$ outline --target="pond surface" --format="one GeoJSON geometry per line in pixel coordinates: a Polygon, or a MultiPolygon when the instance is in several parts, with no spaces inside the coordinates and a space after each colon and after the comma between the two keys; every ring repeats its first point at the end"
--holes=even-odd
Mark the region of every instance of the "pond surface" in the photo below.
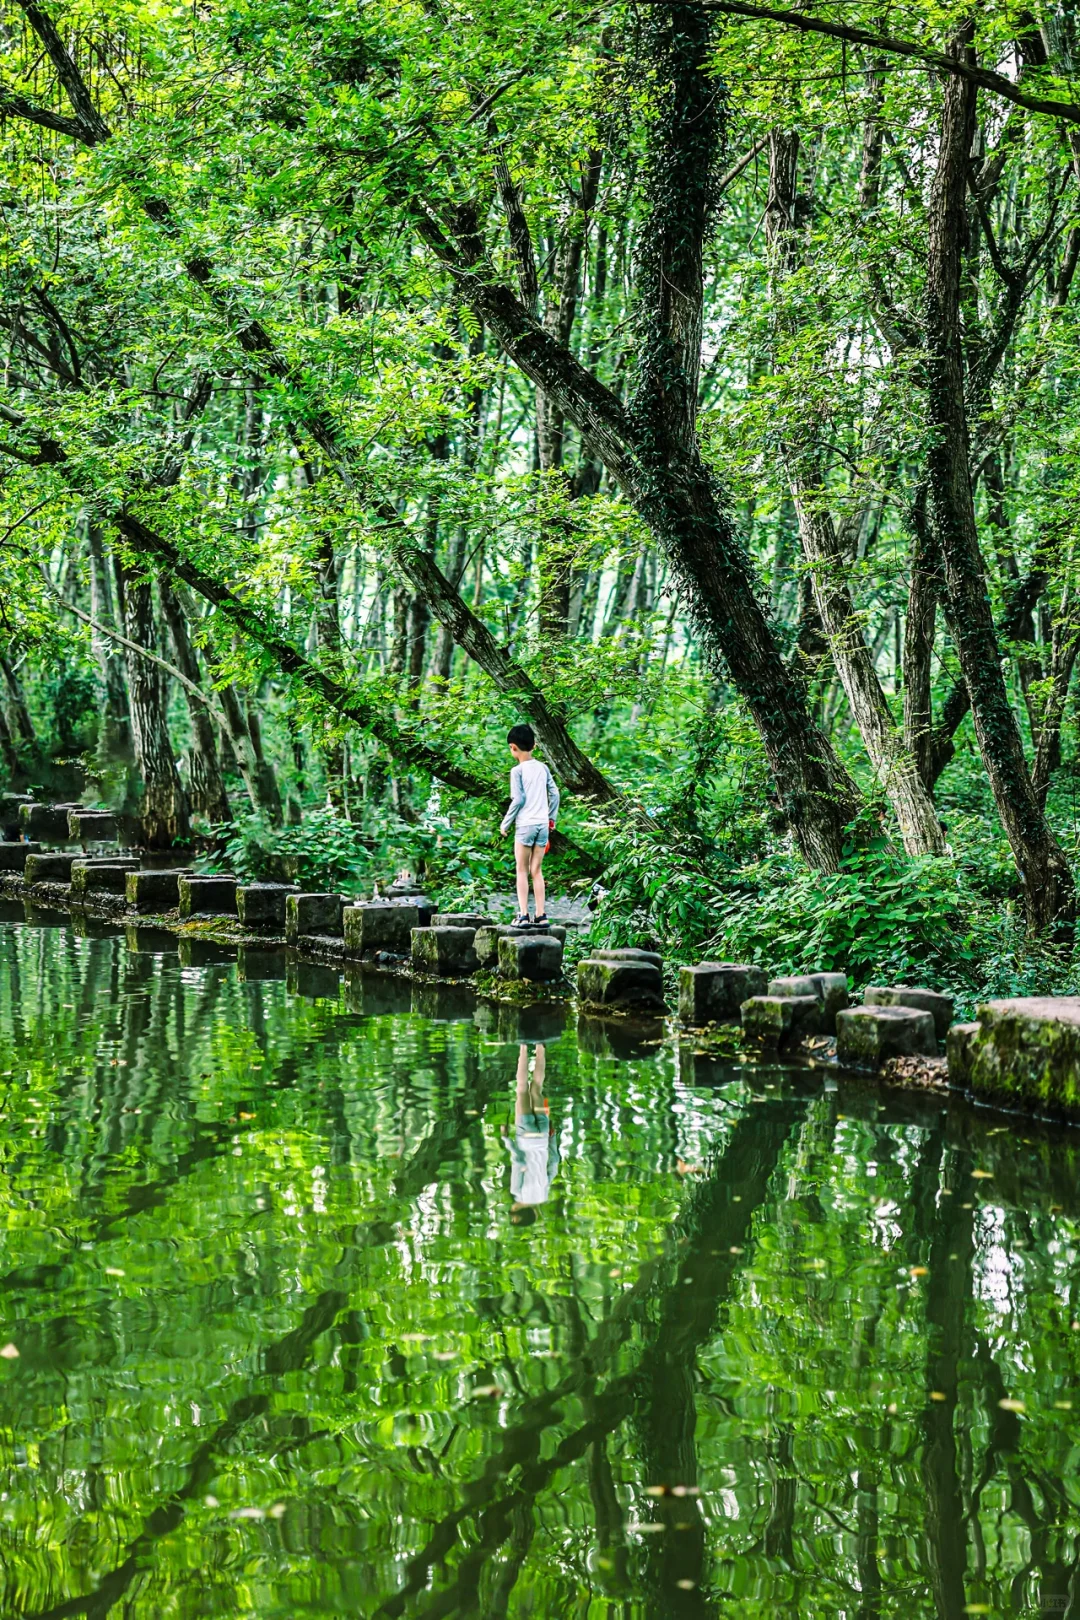
{"type": "Polygon", "coordinates": [[[498,1617],[845,1617],[1080,1614],[1079,1137],[927,1097],[752,1065],[740,1068],[543,1014],[478,1008],[467,991],[431,992],[373,976],[351,982],[259,952],[236,966],[209,948],[180,960],[169,936],[81,938],[45,912],[0,926],[0,1613],[4,1616],[498,1617]]]}

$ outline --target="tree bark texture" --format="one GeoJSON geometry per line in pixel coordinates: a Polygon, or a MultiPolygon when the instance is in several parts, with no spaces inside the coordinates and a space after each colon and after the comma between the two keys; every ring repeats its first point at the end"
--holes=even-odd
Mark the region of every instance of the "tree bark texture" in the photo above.
{"type": "MultiPolygon", "coordinates": [[[[1075,914],[1075,886],[1065,855],[1045,819],[1028,770],[1019,729],[1007,693],[978,538],[970,470],[970,442],[964,392],[964,368],[960,316],[961,266],[966,230],[966,204],[969,158],[975,126],[976,90],[968,80],[951,76],[944,87],[940,150],[929,210],[926,327],[928,399],[932,437],[928,455],[928,471],[935,524],[942,555],[946,613],[969,695],[978,742],[998,811],[1019,870],[1028,922],[1035,929],[1071,930],[1075,914]]],[[[967,44],[958,40],[953,50],[963,54],[967,44]]]]}
{"type": "MultiPolygon", "coordinates": [[[[122,657],[115,655],[107,637],[95,630],[92,634],[92,647],[102,678],[105,699],[98,747],[105,758],[132,758],[132,741],[128,699],[124,678],[122,657]]],[[[99,526],[91,520],[86,525],[90,570],[90,614],[96,622],[107,626],[115,624],[105,553],[99,526]]]]}
{"type": "MultiPolygon", "coordinates": [[[[229,805],[220,769],[215,727],[207,708],[191,692],[185,691],[194,742],[189,763],[190,796],[192,808],[205,814],[212,823],[224,823],[230,819],[229,805]]],[[[169,630],[177,668],[195,687],[202,687],[202,676],[199,660],[192,642],[183,608],[173,584],[166,575],[158,578],[158,592],[163,619],[169,630]]]]}
{"type": "MultiPolygon", "coordinates": [[[[848,588],[845,562],[828,506],[824,475],[817,452],[808,433],[801,442],[787,441],[783,453],[804,552],[810,567],[816,602],[838,676],[877,779],[894,812],[905,851],[912,856],[944,853],[945,839],[933,802],[895,723],[848,588]]],[[[795,132],[777,129],[770,139],[770,181],[766,225],[776,281],[797,270],[800,258],[800,211],[808,205],[798,192],[799,137],[795,132]]],[[[782,314],[781,320],[788,334],[796,332],[798,316],[782,314]]],[[[782,291],[777,302],[783,310],[782,291]]]]}
{"type": "MultiPolygon", "coordinates": [[[[144,841],[149,848],[168,848],[190,835],[188,804],[178,773],[167,722],[167,683],[161,668],[132,652],[125,653],[134,750],[145,791],[140,812],[144,841]]],[[[118,561],[117,568],[117,589],[126,637],[143,647],[153,648],[155,637],[151,585],[136,572],[118,561]]]]}

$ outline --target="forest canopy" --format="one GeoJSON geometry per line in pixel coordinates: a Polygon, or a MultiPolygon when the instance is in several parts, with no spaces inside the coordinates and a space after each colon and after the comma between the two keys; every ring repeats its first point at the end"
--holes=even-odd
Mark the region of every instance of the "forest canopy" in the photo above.
{"type": "Polygon", "coordinates": [[[393,3],[65,4],[7,0],[1,77],[0,746],[6,781],[138,811],[147,844],[206,839],[238,869],[260,876],[282,860],[326,881],[363,881],[406,859],[449,896],[501,882],[506,725],[528,718],[567,798],[565,878],[604,886],[601,920],[612,936],[867,972],[930,963],[958,985],[1063,982],[1075,918],[1078,358],[1073,285],[1080,254],[1080,40],[1065,4],[819,3],[791,8],[706,0],[630,5],[393,3]]]}

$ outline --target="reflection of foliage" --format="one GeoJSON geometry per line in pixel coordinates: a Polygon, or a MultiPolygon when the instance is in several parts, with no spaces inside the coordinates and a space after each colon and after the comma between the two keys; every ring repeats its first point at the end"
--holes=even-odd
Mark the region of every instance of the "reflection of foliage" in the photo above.
{"type": "Polygon", "coordinates": [[[1032,1123],[1021,1136],[977,1110],[942,1118],[876,1094],[784,1098],[777,1070],[741,1071],[688,1051],[621,1063],[583,1050],[571,1034],[550,1040],[546,1085],[563,1157],[550,1202],[526,1230],[511,1223],[503,1126],[513,1120],[517,1044],[485,1040],[456,991],[420,1018],[399,980],[359,979],[341,1002],[306,1000],[218,968],[195,974],[113,943],[3,927],[0,943],[0,1265],[7,1300],[2,1336],[20,1355],[0,1364],[0,1609],[37,1613],[116,1582],[132,1615],[374,1614],[419,1569],[406,1617],[513,1589],[505,1614],[679,1613],[676,1581],[693,1579],[703,1603],[738,1591],[740,1617],[767,1620],[786,1608],[815,1620],[856,1612],[870,1576],[879,1583],[881,1620],[932,1613],[935,1570],[972,1568],[963,1596],[1004,1612],[1027,1575],[1032,1533],[1063,1563],[1080,1527],[1067,1485],[1080,1422],[1074,1269],[1080,1222],[1074,1145],[1032,1123]],[[650,1489],[695,1483],[702,1497],[655,1497],[650,1489]],[[434,1536],[446,1549],[428,1573],[422,1554],[434,1536]],[[365,1544],[363,1593],[356,1589],[356,1546],[365,1544]]]}

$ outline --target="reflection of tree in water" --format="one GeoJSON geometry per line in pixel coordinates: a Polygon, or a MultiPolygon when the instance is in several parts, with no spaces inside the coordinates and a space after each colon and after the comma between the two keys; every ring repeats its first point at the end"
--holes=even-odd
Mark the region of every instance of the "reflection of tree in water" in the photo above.
{"type": "MultiPolygon", "coordinates": [[[[628,1063],[559,1039],[560,1217],[514,1230],[499,1125],[512,1046],[486,1040],[476,1025],[290,998],[280,983],[241,983],[227,966],[183,975],[174,957],[129,955],[123,943],[0,927],[0,1143],[5,1331],[21,1352],[0,1376],[0,1422],[24,1451],[1,1459],[0,1584],[6,1613],[103,1615],[114,1609],[244,1612],[249,1590],[265,1612],[301,1591],[308,1611],[440,1615],[576,1612],[585,1595],[653,1617],[827,1613],[876,1620],[901,1612],[950,1616],[982,1602],[1016,1610],[1073,1585],[1079,1528],[1065,1481],[1074,1433],[1068,1402],[1080,1335],[1071,1331],[1076,1148],[1035,1126],[1003,1130],[959,1103],[820,1092],[808,1103],[679,1076],[665,1053],[628,1063]],[[702,1159],[704,1175],[679,1178],[670,1167],[681,1152],[702,1159]],[[44,1567],[31,1550],[47,1519],[56,1556],[44,1567]]],[[[525,1069],[527,1114],[549,1080],[525,1069]]]]}

